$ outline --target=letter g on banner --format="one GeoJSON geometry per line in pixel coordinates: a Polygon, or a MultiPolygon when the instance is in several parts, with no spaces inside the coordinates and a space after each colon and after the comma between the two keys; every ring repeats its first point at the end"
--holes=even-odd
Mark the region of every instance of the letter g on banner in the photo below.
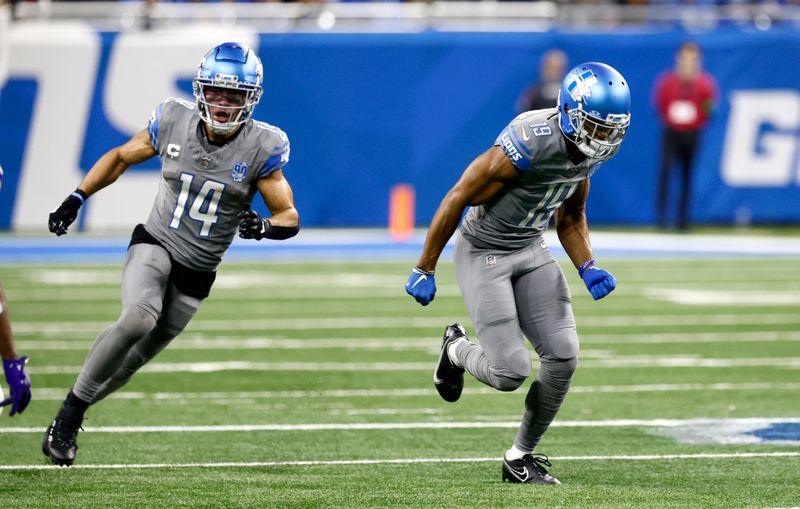
{"type": "Polygon", "coordinates": [[[728,119],[723,155],[721,174],[722,180],[731,187],[788,187],[793,181],[800,183],[800,173],[797,168],[798,132],[800,128],[800,93],[788,90],[773,90],[769,91],[739,91],[731,94],[731,109],[728,119]]]}

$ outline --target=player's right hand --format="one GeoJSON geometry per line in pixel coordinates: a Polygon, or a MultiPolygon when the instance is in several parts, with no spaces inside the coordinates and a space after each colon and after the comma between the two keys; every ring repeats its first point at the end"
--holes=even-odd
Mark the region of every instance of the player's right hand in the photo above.
{"type": "Polygon", "coordinates": [[[82,205],[84,200],[77,192],[72,192],[62,203],[57,209],[50,213],[48,223],[49,231],[59,236],[66,234],[69,227],[77,217],[78,211],[82,205]]]}
{"type": "Polygon", "coordinates": [[[419,303],[424,306],[430,303],[434,298],[436,291],[434,272],[430,272],[414,267],[405,286],[406,292],[410,295],[419,303]]]}

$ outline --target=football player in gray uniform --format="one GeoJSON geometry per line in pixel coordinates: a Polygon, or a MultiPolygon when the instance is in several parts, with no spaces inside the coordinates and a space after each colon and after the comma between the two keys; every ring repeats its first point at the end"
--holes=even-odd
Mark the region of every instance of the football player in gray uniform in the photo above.
{"type": "Polygon", "coordinates": [[[523,341],[528,338],[540,359],[540,367],[526,397],[524,415],[518,433],[502,464],[502,479],[515,483],[560,484],[546,469],[550,464],[546,456],[532,454],[566,396],[577,362],[578,340],[568,287],[564,275],[541,237],[554,213],[558,238],[595,300],[605,297],[617,286],[614,277],[594,262],[585,212],[590,177],[617,152],[630,123],[630,93],[626,81],[615,69],[602,63],[588,62],[571,69],[563,79],[556,108],[525,112],[514,119],[499,135],[494,145],[472,162],[441,203],[430,225],[423,251],[406,284],[406,291],[422,305],[430,304],[436,292],[434,270],[443,247],[456,230],[465,208],[471,206],[457,234],[454,258],[457,279],[480,344],[470,343],[464,328],[456,322],[446,328],[433,379],[440,396],[453,403],[461,396],[464,370],[483,383],[502,391],[515,391],[532,372],[531,357],[523,341]]]}
{"type": "Polygon", "coordinates": [[[236,234],[247,239],[285,239],[296,235],[299,229],[298,213],[294,206],[292,190],[282,171],[289,159],[289,140],[279,128],[250,118],[262,94],[262,64],[253,50],[237,43],[225,43],[211,49],[202,60],[193,81],[194,103],[170,98],[155,109],[146,127],[125,144],[109,151],[96,162],[79,185],[49,217],[49,230],[62,236],[75,219],[82,204],[96,192],[113,183],[129,167],[158,155],[162,162],[160,187],[148,220],[134,229],[123,273],[122,290],[122,310],[118,320],[100,333],[90,351],[73,387],[44,436],[42,450],[56,465],[72,465],[77,451],[76,437],[87,408],[127,383],[132,375],[170,343],[186,326],[210,291],[217,267],[236,234]],[[272,216],[267,220],[249,207],[256,192],[260,194],[272,216]]]}

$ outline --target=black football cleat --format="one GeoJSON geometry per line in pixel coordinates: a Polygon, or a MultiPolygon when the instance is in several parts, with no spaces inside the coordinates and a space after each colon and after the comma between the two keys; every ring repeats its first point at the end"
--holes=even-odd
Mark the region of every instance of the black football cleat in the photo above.
{"type": "Polygon", "coordinates": [[[448,355],[448,347],[462,337],[466,338],[466,331],[460,324],[455,323],[446,327],[443,339],[439,358],[434,372],[433,379],[434,384],[439,394],[445,401],[454,402],[459,399],[463,389],[464,383],[464,368],[456,366],[450,359],[448,355]]]}
{"type": "Polygon", "coordinates": [[[82,429],[81,424],[82,419],[73,417],[63,409],[56,417],[53,422],[47,429],[43,438],[42,449],[43,453],[51,459],[54,464],[61,466],[69,466],[73,464],[77,453],[78,446],[76,442],[78,431],[82,429]],[[62,412],[67,414],[62,417],[62,412]]]}
{"type": "Polygon", "coordinates": [[[520,459],[514,460],[507,460],[504,456],[502,467],[502,479],[511,483],[521,483],[547,485],[557,485],[561,484],[559,480],[551,476],[545,468],[552,466],[547,457],[548,456],[527,454],[520,459]]]}
{"type": "Polygon", "coordinates": [[[42,442],[42,451],[45,456],[49,458],[50,456],[49,452],[53,434],[52,433],[53,426],[52,424],[47,427],[42,442]]]}

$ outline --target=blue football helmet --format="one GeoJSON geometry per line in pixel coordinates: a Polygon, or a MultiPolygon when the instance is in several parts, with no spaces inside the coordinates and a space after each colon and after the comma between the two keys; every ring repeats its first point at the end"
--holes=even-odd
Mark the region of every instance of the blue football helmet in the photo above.
{"type": "Polygon", "coordinates": [[[624,138],[630,122],[630,110],[631,96],[626,81],[620,73],[608,65],[597,62],[589,62],[578,65],[568,72],[562,82],[558,99],[559,119],[560,127],[564,134],[574,141],[580,151],[588,157],[605,160],[613,155],[624,138]]]}
{"type": "Polygon", "coordinates": [[[261,61],[252,49],[235,42],[227,42],[212,48],[203,58],[198,68],[197,74],[193,81],[193,92],[201,119],[217,134],[224,135],[233,132],[236,128],[249,120],[262,94],[262,82],[263,70],[261,61]],[[232,106],[223,106],[208,103],[205,88],[210,87],[244,92],[244,101],[242,105],[232,106]],[[224,123],[213,118],[208,109],[211,107],[231,110],[231,116],[224,123]]]}

